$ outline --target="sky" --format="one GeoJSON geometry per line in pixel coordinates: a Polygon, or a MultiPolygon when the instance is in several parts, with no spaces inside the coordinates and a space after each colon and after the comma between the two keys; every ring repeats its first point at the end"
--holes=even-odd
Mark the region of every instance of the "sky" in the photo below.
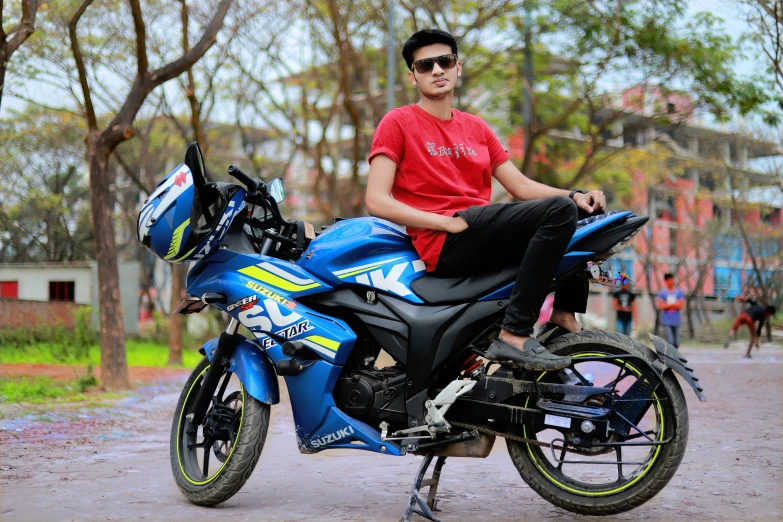
{"type": "MultiPolygon", "coordinates": [[[[688,14],[693,15],[698,12],[707,11],[723,19],[725,31],[736,41],[740,41],[744,33],[748,31],[749,27],[741,15],[736,0],[689,0],[688,14]]],[[[762,69],[763,65],[759,57],[749,50],[749,59],[740,62],[735,65],[737,71],[742,75],[750,75],[762,69]]],[[[43,100],[49,99],[52,94],[51,89],[44,84],[37,82],[29,82],[28,89],[29,96],[43,100]]],[[[25,104],[19,100],[7,95],[7,90],[0,111],[0,117],[7,117],[10,110],[22,110],[25,104]]]]}

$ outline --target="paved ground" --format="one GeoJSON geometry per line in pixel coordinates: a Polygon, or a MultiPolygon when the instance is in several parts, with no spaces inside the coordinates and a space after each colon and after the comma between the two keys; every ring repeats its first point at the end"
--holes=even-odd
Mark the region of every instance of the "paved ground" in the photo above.
{"type": "MultiPolygon", "coordinates": [[[[121,520],[370,520],[397,521],[403,510],[420,457],[390,457],[361,452],[331,451],[308,456],[297,453],[289,404],[275,406],[266,447],[254,474],[239,494],[218,508],[199,508],[186,502],[175,486],[170,472],[168,449],[170,422],[180,385],[172,383],[145,387],[117,404],[123,413],[100,410],[62,410],[0,420],[0,519],[12,521],[121,520]]],[[[782,512],[783,438],[783,348],[763,344],[760,354],[750,361],[741,359],[742,342],[729,349],[683,349],[703,383],[709,402],[700,403],[690,389],[686,391],[692,420],[688,451],[677,475],[662,493],[642,507],[612,519],[621,520],[781,520],[782,512]]],[[[500,439],[488,459],[451,459],[446,463],[440,491],[442,520],[501,520],[586,519],[550,506],[523,483],[513,466],[500,439]]]]}

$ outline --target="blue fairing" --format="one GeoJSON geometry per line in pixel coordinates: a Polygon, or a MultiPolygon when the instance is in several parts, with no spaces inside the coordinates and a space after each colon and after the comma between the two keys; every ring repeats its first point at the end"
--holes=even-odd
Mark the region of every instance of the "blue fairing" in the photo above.
{"type": "MultiPolygon", "coordinates": [[[[298,375],[285,377],[291,401],[298,440],[302,451],[313,452],[332,447],[349,447],[400,455],[399,448],[393,444],[381,442],[379,432],[360,421],[353,419],[337,409],[332,396],[333,389],[356,340],[356,335],[343,321],[317,313],[295,300],[309,294],[332,291],[331,285],[294,264],[271,257],[220,250],[192,267],[188,275],[188,294],[221,293],[227,297],[226,303],[215,305],[237,320],[255,336],[257,342],[243,341],[232,358],[232,369],[252,396],[264,402],[277,401],[279,396],[274,365],[285,358],[280,344],[286,340],[298,340],[322,358],[313,363],[305,361],[306,368],[298,375]],[[350,444],[357,440],[364,444],[350,444]]],[[[205,344],[208,356],[215,347],[217,340],[205,344]]]]}
{"type": "MultiPolygon", "coordinates": [[[[261,402],[272,405],[279,403],[279,387],[276,373],[268,356],[254,343],[243,339],[237,346],[230,360],[228,371],[235,373],[243,385],[247,393],[261,402]]],[[[203,346],[206,356],[211,361],[218,344],[218,337],[206,342],[203,346]]]]}
{"type": "Polygon", "coordinates": [[[413,303],[424,302],[409,289],[411,281],[426,274],[426,267],[413,248],[409,237],[402,228],[388,221],[370,217],[364,217],[336,222],[313,241],[297,264],[303,269],[334,287],[352,284],[386,292],[413,303]]]}

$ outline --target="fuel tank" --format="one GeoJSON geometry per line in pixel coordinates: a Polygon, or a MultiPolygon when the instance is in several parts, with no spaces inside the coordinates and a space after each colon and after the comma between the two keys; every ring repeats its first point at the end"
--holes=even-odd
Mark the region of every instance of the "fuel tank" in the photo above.
{"type": "Polygon", "coordinates": [[[327,229],[314,240],[297,263],[303,269],[325,283],[335,287],[349,283],[365,286],[369,291],[380,290],[388,292],[412,303],[424,302],[409,288],[412,281],[426,274],[425,266],[414,249],[404,229],[388,221],[371,217],[363,217],[339,221],[327,229]]]}

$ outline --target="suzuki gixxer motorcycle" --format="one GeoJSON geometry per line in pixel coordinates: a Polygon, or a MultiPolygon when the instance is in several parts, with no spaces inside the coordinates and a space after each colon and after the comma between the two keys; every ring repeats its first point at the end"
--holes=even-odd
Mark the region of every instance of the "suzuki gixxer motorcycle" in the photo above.
{"type": "MultiPolygon", "coordinates": [[[[259,459],[269,427],[270,407],[279,402],[278,376],[283,376],[290,397],[299,449],[305,454],[341,447],[398,457],[407,454],[424,456],[402,519],[417,513],[432,520],[439,472],[446,457],[487,457],[497,437],[504,437],[513,464],[530,487],[553,505],[584,515],[608,515],[630,510],[654,497],[674,475],[685,452],[689,425],[686,400],[674,374],[679,374],[704,401],[698,380],[675,347],[652,335],[653,350],[628,337],[606,331],[584,331],[540,339],[553,353],[572,356],[572,366],[557,372],[528,371],[488,362],[481,356],[497,334],[518,267],[460,278],[438,278],[428,275],[403,229],[389,222],[371,217],[340,220],[316,234],[310,224],[283,219],[277,206],[284,198],[282,179],[267,183],[251,178],[232,165],[227,172],[242,184],[207,182],[199,145],[192,143],[184,161],[163,180],[142,207],[138,221],[138,241],[168,262],[193,261],[187,277],[187,297],[177,312],[191,315],[211,304],[231,317],[226,331],[200,348],[204,356],[182,390],[172,425],[170,451],[173,475],[182,493],[194,504],[214,505],[229,499],[243,487],[259,459]],[[378,367],[379,351],[384,350],[395,364],[378,367]],[[432,480],[423,479],[436,456],[432,480]],[[428,499],[418,490],[429,484],[428,499]],[[242,325],[251,335],[239,334],[242,325]]],[[[551,287],[572,276],[605,283],[610,280],[600,263],[623,250],[648,219],[626,211],[605,214],[580,221],[551,287]]]]}

